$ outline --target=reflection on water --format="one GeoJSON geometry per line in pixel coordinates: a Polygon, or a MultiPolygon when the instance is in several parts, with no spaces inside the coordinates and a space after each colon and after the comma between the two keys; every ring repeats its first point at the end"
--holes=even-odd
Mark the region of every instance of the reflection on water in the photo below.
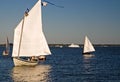
{"type": "Polygon", "coordinates": [[[92,54],[84,54],[83,56],[83,60],[84,68],[86,73],[91,73],[92,65],[91,66],[92,58],[95,56],[92,54]]]}
{"type": "Polygon", "coordinates": [[[83,55],[84,59],[84,60],[92,58],[96,55],[93,54],[85,54],[83,55]]]}
{"type": "Polygon", "coordinates": [[[84,68],[87,69],[91,69],[92,67],[91,63],[92,65],[91,61],[92,63],[92,57],[93,59],[95,55],[93,54],[84,54],[83,56],[83,60],[84,68]]]}
{"type": "Polygon", "coordinates": [[[37,65],[39,66],[32,67],[28,67],[24,66],[20,67],[14,67],[12,71],[12,75],[13,81],[18,82],[46,82],[50,80],[49,75],[50,69],[51,71],[51,66],[49,65],[37,65]]]}
{"type": "Polygon", "coordinates": [[[94,64],[95,60],[94,62],[95,55],[93,54],[84,54],[83,57],[83,70],[82,74],[84,75],[83,80],[84,78],[84,81],[88,82],[93,79],[95,78],[95,62],[94,64]]]}

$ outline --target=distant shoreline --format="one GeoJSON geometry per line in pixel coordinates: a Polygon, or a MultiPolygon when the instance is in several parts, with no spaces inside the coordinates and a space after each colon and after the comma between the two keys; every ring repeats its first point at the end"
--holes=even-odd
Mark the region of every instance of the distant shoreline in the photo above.
{"type": "MultiPolygon", "coordinates": [[[[47,44],[51,47],[60,47],[61,46],[66,47],[70,45],[71,44],[47,44]]],[[[95,46],[120,46],[120,44],[92,44],[95,46]]],[[[79,45],[81,47],[84,45],[82,44],[76,44],[79,45]]],[[[5,44],[0,44],[0,46],[5,46],[5,44]]],[[[13,46],[13,43],[10,43],[11,46],[13,46]]]]}
{"type": "MultiPolygon", "coordinates": [[[[95,46],[105,46],[103,47],[110,46],[120,46],[120,44],[92,44],[95,46]]],[[[71,44],[49,44],[50,47],[59,47],[60,46],[67,47],[71,44]]],[[[81,47],[84,45],[82,44],[76,44],[79,45],[81,47]]]]}

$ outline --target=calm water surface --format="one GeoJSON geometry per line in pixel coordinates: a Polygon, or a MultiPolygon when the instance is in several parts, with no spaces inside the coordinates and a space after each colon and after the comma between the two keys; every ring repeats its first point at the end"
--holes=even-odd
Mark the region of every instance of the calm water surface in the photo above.
{"type": "MultiPolygon", "coordinates": [[[[38,66],[32,67],[25,67],[27,66],[19,67],[15,67],[13,66],[13,62],[11,56],[6,56],[2,56],[2,51],[4,50],[4,46],[0,46],[0,82],[120,82],[120,46],[114,47],[95,47],[96,51],[94,54],[86,55],[82,55],[82,48],[54,48],[50,48],[52,53],[52,55],[51,56],[47,56],[47,60],[45,61],[41,61],[38,66]]],[[[11,55],[12,51],[12,47],[11,49],[11,51],[10,55],[11,55]]]]}

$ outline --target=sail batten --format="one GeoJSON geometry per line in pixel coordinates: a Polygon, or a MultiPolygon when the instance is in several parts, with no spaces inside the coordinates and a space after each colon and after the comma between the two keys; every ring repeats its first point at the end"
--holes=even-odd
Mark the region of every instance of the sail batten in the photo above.
{"type": "Polygon", "coordinates": [[[94,52],[95,50],[92,44],[86,35],[85,39],[84,46],[83,54],[84,53],[94,52]]]}
{"type": "Polygon", "coordinates": [[[18,56],[19,53],[20,58],[22,55],[22,57],[24,56],[29,57],[34,56],[47,55],[51,54],[50,50],[48,46],[47,42],[42,29],[42,21],[41,6],[41,0],[38,0],[38,1],[35,5],[20,22],[16,28],[15,27],[14,34],[14,40],[13,51],[12,56],[14,57],[18,56]],[[24,25],[21,24],[23,24],[23,23],[24,20],[24,25]],[[22,30],[22,25],[23,27],[23,28],[22,30]],[[22,37],[21,35],[22,32],[22,37]],[[20,40],[21,37],[21,42],[20,40]],[[20,52],[19,50],[20,47],[20,52]],[[20,42],[20,46],[19,44],[20,42]]]}

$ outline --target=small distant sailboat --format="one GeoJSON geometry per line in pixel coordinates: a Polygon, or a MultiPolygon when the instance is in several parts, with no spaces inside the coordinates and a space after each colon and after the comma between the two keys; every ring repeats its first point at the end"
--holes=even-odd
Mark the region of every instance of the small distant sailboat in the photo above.
{"type": "Polygon", "coordinates": [[[6,45],[4,52],[3,50],[3,55],[9,55],[10,47],[9,41],[7,36],[5,47],[6,45]]]}
{"type": "Polygon", "coordinates": [[[79,48],[80,46],[76,44],[73,43],[71,44],[67,47],[74,48],[79,48]]]}
{"type": "Polygon", "coordinates": [[[63,48],[62,44],[61,46],[58,47],[63,48]]]}
{"type": "Polygon", "coordinates": [[[90,54],[90,53],[95,51],[95,50],[92,44],[86,35],[85,38],[83,50],[83,54],[90,54]]]}
{"type": "Polygon", "coordinates": [[[31,58],[34,57],[34,58],[38,57],[42,55],[43,56],[50,55],[51,53],[46,40],[42,29],[42,17],[41,13],[42,15],[41,8],[41,0],[38,0],[37,2],[29,12],[29,10],[28,8],[23,17],[23,18],[17,26],[14,31],[14,39],[13,50],[12,54],[14,65],[15,66],[21,66],[25,65],[29,66],[33,66],[37,65],[39,61],[38,62],[39,58],[37,61],[31,61],[30,57],[31,58]]]}

